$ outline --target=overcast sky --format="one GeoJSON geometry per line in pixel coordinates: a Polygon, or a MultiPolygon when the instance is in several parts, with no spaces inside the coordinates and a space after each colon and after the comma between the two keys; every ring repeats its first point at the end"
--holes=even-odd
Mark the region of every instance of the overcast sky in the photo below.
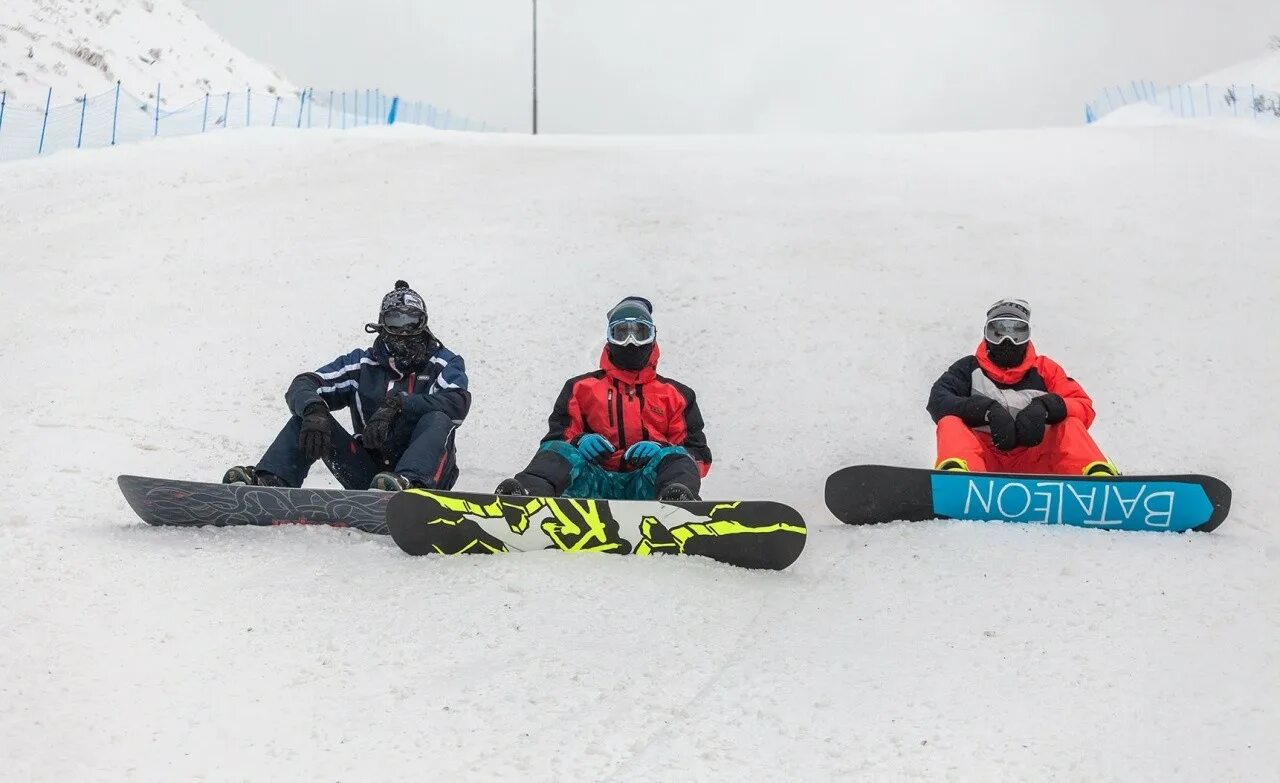
{"type": "MultiPolygon", "coordinates": [[[[1085,102],[1103,86],[1143,79],[1176,83],[1263,54],[1270,34],[1280,34],[1280,0],[672,0],[539,0],[543,131],[634,132],[837,131],[858,129],[923,130],[1079,124],[1085,102]]],[[[186,0],[222,34],[246,53],[275,65],[296,84],[327,88],[381,87],[511,129],[529,127],[531,0],[186,0]]]]}

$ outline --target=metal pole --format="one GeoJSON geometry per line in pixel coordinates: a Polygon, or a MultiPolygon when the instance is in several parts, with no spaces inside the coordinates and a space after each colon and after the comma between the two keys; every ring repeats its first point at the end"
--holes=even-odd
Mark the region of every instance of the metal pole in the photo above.
{"type": "Polygon", "coordinates": [[[161,85],[158,83],[155,99],[156,99],[154,136],[158,136],[158,130],[160,115],[160,107],[161,85]]]}
{"type": "Polygon", "coordinates": [[[3,125],[4,112],[7,101],[7,91],[2,91],[0,94],[0,129],[2,129],[3,125]]]}
{"type": "Polygon", "coordinates": [[[208,92],[206,93],[204,104],[202,123],[202,133],[206,132],[207,128],[207,119],[210,96],[208,92]]]}
{"type": "Polygon", "coordinates": [[[229,129],[229,111],[231,96],[230,90],[226,94],[226,98],[224,107],[223,124],[224,129],[229,129]]]}
{"type": "Polygon", "coordinates": [[[251,127],[251,95],[252,91],[251,88],[247,88],[246,97],[246,128],[251,127]]]}
{"type": "Polygon", "coordinates": [[[341,129],[346,130],[347,106],[347,97],[344,89],[342,96],[342,104],[341,125],[341,129]]]}
{"type": "Polygon", "coordinates": [[[272,120],[271,127],[275,127],[277,122],[279,107],[281,102],[281,96],[277,95],[276,100],[274,104],[272,120]]]}
{"type": "Polygon", "coordinates": [[[46,109],[45,109],[38,149],[38,155],[42,154],[46,132],[48,116],[51,102],[52,90],[52,86],[48,90],[46,105],[46,109]]]}
{"type": "Polygon", "coordinates": [[[334,100],[334,91],[330,90],[329,94],[328,111],[328,118],[327,127],[332,129],[332,119],[334,100]]]}
{"type": "Polygon", "coordinates": [[[538,98],[538,39],[537,35],[538,27],[537,0],[532,0],[532,134],[537,136],[539,115],[538,98]]]}
{"type": "Polygon", "coordinates": [[[85,119],[85,114],[87,106],[87,92],[82,97],[82,108],[77,141],[77,150],[82,147],[84,125],[85,119]]]}

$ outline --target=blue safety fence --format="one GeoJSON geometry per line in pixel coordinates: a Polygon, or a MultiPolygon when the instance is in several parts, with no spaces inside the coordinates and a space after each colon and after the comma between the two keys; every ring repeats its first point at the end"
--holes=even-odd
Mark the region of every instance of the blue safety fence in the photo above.
{"type": "Polygon", "coordinates": [[[20,108],[11,103],[6,92],[0,92],[0,161],[34,157],[62,150],[109,146],[159,137],[171,137],[250,127],[346,129],[396,123],[422,125],[438,129],[482,132],[501,130],[424,102],[406,101],[378,90],[322,90],[306,89],[290,95],[245,91],[209,94],[174,109],[162,109],[163,83],[146,98],[140,98],[118,85],[102,94],[77,96],[72,103],[55,103],[58,97],[49,89],[42,109],[20,108]]]}
{"type": "Polygon", "coordinates": [[[1106,88],[1085,106],[1085,123],[1092,123],[1114,112],[1129,106],[1144,105],[1156,107],[1174,117],[1189,119],[1220,117],[1231,117],[1271,121],[1280,120],[1280,92],[1262,89],[1253,84],[1235,85],[1182,84],[1161,86],[1151,81],[1132,81],[1106,88]]]}

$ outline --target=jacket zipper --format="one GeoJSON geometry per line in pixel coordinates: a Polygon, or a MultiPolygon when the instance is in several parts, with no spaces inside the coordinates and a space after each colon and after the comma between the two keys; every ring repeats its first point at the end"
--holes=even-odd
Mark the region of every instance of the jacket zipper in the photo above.
{"type": "Polygon", "coordinates": [[[617,425],[619,440],[618,449],[625,452],[626,444],[626,437],[624,412],[623,403],[623,395],[619,393],[616,400],[617,410],[617,425]]]}
{"type": "Polygon", "coordinates": [[[608,419],[610,427],[615,426],[615,418],[613,406],[614,396],[614,392],[612,388],[607,389],[607,403],[606,407],[608,412],[608,419]]]}

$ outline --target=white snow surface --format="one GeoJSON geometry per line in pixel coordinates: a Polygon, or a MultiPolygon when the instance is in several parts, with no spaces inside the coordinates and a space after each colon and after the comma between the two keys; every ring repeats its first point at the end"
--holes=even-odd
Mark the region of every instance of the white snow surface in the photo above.
{"type": "Polygon", "coordinates": [[[859,780],[1254,781],[1280,778],[1280,543],[1277,539],[1277,343],[1280,135],[1190,125],[834,138],[515,138],[383,128],[341,133],[256,130],[156,142],[8,164],[0,177],[0,360],[7,435],[0,470],[9,480],[0,507],[0,751],[6,779],[29,781],[186,780],[859,780]],[[667,373],[697,389],[716,458],[706,496],[778,498],[803,510],[812,527],[807,552],[785,573],[755,573],[692,558],[536,555],[407,558],[388,539],[329,528],[161,530],[138,523],[114,487],[119,472],[215,480],[228,465],[255,461],[287,416],[282,395],[291,378],[367,341],[362,327],[397,276],[427,294],[434,329],[468,360],[475,405],[459,436],[464,489],[485,490],[527,462],[564,378],[594,368],[606,309],[627,293],[654,299],[667,373]],[[1210,472],[1235,487],[1232,516],[1215,534],[1131,534],[1053,527],[935,522],[856,528],[836,524],[821,501],[825,476],[849,463],[930,464],[933,430],[923,407],[932,380],[977,343],[985,306],[1006,294],[1030,299],[1038,345],[1088,388],[1100,414],[1093,434],[1126,472],[1210,472]]]}
{"type": "Polygon", "coordinates": [[[1280,92],[1280,51],[1273,50],[1262,56],[1205,75],[1188,83],[1194,85],[1204,85],[1227,86],[1234,85],[1246,87],[1251,84],[1264,91],[1280,92]]]}
{"type": "Polygon", "coordinates": [[[117,79],[132,93],[154,101],[157,84],[161,85],[161,105],[166,108],[181,106],[210,92],[242,91],[248,86],[260,93],[287,95],[295,88],[271,67],[253,60],[226,41],[181,0],[0,0],[0,90],[7,91],[11,107],[44,109],[48,89],[52,86],[55,105],[67,104],[87,93],[91,96],[113,89],[117,79]]]}

